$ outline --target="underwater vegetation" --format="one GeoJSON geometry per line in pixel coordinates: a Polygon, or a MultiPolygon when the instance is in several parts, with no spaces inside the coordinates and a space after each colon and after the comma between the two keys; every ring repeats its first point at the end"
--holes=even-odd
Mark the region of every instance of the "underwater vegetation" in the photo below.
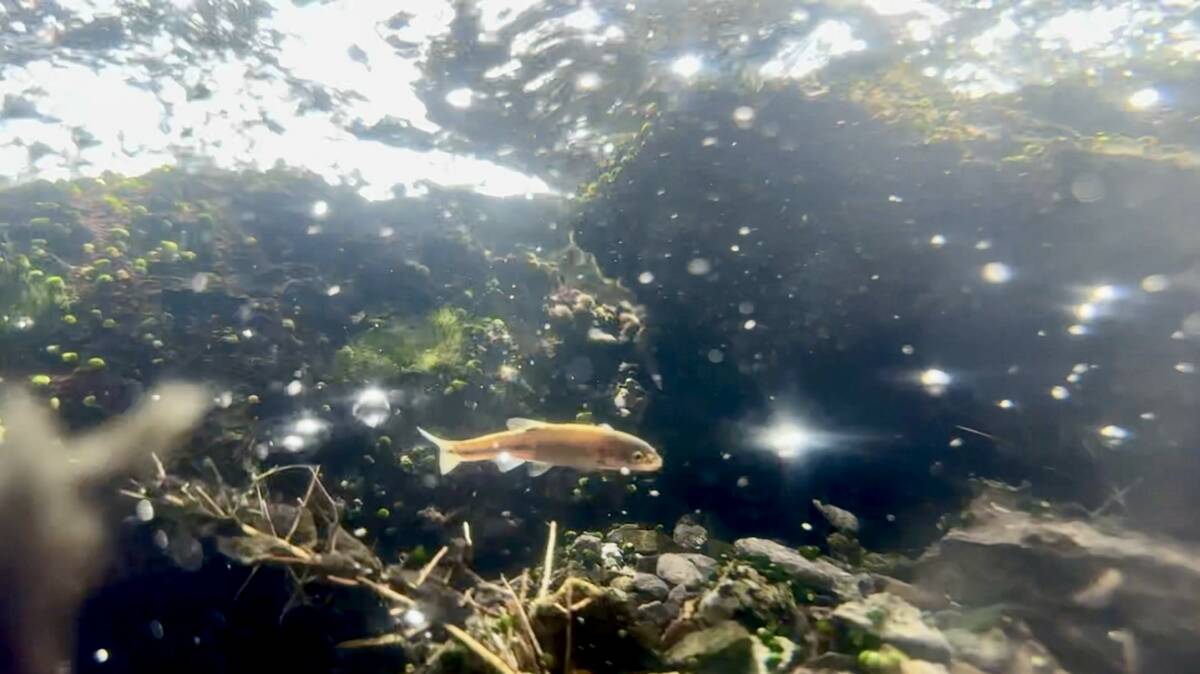
{"type": "MultiPolygon", "coordinates": [[[[190,445],[204,449],[176,455],[123,491],[170,538],[218,551],[244,583],[278,583],[362,627],[336,644],[343,657],[414,672],[858,672],[862,674],[1062,672],[1062,634],[994,606],[1011,596],[1051,614],[1079,602],[1074,594],[1029,593],[1030,577],[993,575],[1041,560],[1050,575],[1068,574],[1095,610],[1075,617],[1084,634],[1102,629],[1104,610],[1148,598],[1111,592],[1112,580],[1083,559],[1035,543],[1065,534],[1087,547],[1103,532],[1106,549],[1169,546],[1165,541],[1058,508],[1025,492],[982,483],[977,498],[920,557],[871,550],[858,540],[860,518],[836,506],[817,503],[831,529],[822,539],[797,547],[768,538],[728,536],[688,514],[669,529],[637,516],[584,520],[571,509],[611,511],[650,496],[652,486],[627,477],[547,475],[539,492],[476,470],[431,489],[436,460],[428,447],[410,447],[416,421],[461,426],[464,408],[479,428],[519,410],[551,410],[562,420],[629,422],[641,418],[656,382],[647,342],[688,322],[707,330],[727,317],[685,312],[640,278],[676,279],[685,292],[714,293],[695,269],[635,266],[620,255],[628,244],[654,250],[671,233],[593,228],[598,200],[581,203],[579,230],[538,248],[488,249],[462,229],[448,234],[410,224],[384,246],[375,231],[356,232],[357,213],[334,235],[325,222],[297,240],[294,221],[312,217],[283,205],[314,186],[305,175],[211,176],[189,181],[187,198],[162,198],[179,187],[170,171],[134,180],[59,185],[64,210],[96,202],[86,241],[63,248],[49,281],[12,256],[13,305],[40,307],[32,324],[4,336],[36,344],[36,370],[21,364],[35,397],[73,425],[87,426],[115,416],[137,396],[138,382],[174,373],[239,374],[215,393],[218,405],[190,445]],[[554,524],[542,551],[511,544],[545,535],[543,518],[512,513],[533,499],[554,524]],[[328,430],[313,412],[365,418],[359,431],[328,430]],[[1012,526],[1033,532],[1015,544],[1002,534],[1012,526]],[[309,432],[343,453],[305,444],[309,432]],[[232,217],[238,203],[257,210],[254,218],[232,217]],[[384,259],[394,272],[374,276],[384,259]]],[[[1066,656],[1102,672],[1121,655],[1075,646],[1066,656]]],[[[763,351],[772,338],[747,329],[744,313],[735,320],[744,337],[725,348],[763,351]]],[[[1130,633],[1176,658],[1159,626],[1146,622],[1130,633]]],[[[1185,585],[1194,568],[1168,564],[1154,571],[1185,585]]],[[[698,244],[697,253],[718,268],[737,259],[698,244]]],[[[1113,561],[1123,579],[1145,572],[1132,557],[1113,561]]],[[[160,554],[184,566],[191,548],[166,546],[160,554]]],[[[813,311],[816,335],[835,318],[813,311]]],[[[331,193],[346,211],[369,206],[331,193]]],[[[774,323],[768,302],[752,315],[774,323]]],[[[632,154],[624,171],[644,170],[632,154]]],[[[1190,611],[1190,594],[1172,610],[1190,611]]]]}
{"type": "MultiPolygon", "coordinates": [[[[1100,509],[1083,512],[995,484],[960,485],[980,464],[932,422],[962,411],[974,391],[919,404],[879,382],[931,354],[965,344],[975,366],[996,373],[1053,372],[1045,363],[1013,363],[1025,338],[1073,366],[1072,339],[1045,309],[1045,286],[999,304],[979,269],[1001,258],[1048,271],[1037,282],[1057,288],[1078,286],[1081,267],[1137,278],[1125,248],[1171,244],[1163,233],[1095,227],[1101,206],[1137,222],[1139,206],[1194,183],[1195,152],[1130,130],[1075,129],[1016,109],[1014,96],[973,105],[907,65],[844,81],[727,90],[708,84],[668,96],[619,78],[619,66],[656,67],[642,58],[568,61],[629,99],[604,107],[564,83],[552,83],[540,107],[523,73],[494,83],[512,137],[546,138],[535,127],[588,114],[611,116],[622,130],[605,150],[569,146],[559,159],[489,141],[489,150],[584,179],[569,199],[498,202],[450,190],[374,203],[305,172],[154,171],[145,175],[37,183],[0,191],[0,374],[31,389],[39,409],[75,428],[106,427],[157,381],[177,375],[210,382],[214,409],[188,445],[121,487],[138,520],[125,523],[152,551],[124,561],[128,577],[169,567],[193,583],[208,552],[235,583],[207,598],[231,614],[257,601],[269,627],[310,620],[323,631],[274,655],[295,658],[329,643],[338,671],[565,673],[601,672],[981,674],[1130,673],[1141,656],[1150,672],[1196,661],[1197,608],[1195,546],[1168,543],[1152,522],[1109,520],[1100,509]],[[417,443],[417,423],[475,434],[517,415],[645,428],[666,451],[661,477],[552,473],[536,482],[475,465],[439,479],[434,451],[417,443]],[[798,498],[788,453],[741,452],[746,418],[777,403],[800,381],[842,422],[886,429],[915,458],[859,480],[814,479],[812,497],[858,499],[865,513],[798,498]],[[1166,179],[1118,200],[1119,177],[1148,166],[1166,179]],[[899,538],[887,502],[921,499],[899,538]],[[1103,205],[1075,185],[1080,174],[1114,193],[1103,205]],[[949,239],[940,231],[949,211],[968,223],[949,239]],[[1112,614],[1171,615],[1124,622],[1113,630],[1112,614]],[[922,163],[929,176],[885,168],[922,163]]],[[[1121,456],[1062,444],[1020,458],[1061,474],[1119,473],[1121,456]]],[[[503,50],[471,44],[479,17],[466,16],[430,54],[431,69],[503,50]]],[[[496,134],[487,116],[462,112],[464,135],[496,134]]],[[[1196,237],[1178,237],[1172,258],[1193,263],[1196,237]]],[[[530,61],[559,61],[555,41],[530,61]]],[[[434,110],[445,96],[431,77],[434,110]]],[[[1090,413],[1081,405],[1046,416],[1090,413]]],[[[714,36],[740,49],[722,27],[714,36]]]]}
{"type": "MultiPolygon", "coordinates": [[[[340,380],[357,382],[375,379],[382,382],[394,381],[404,374],[436,374],[460,382],[475,372],[480,372],[481,362],[470,359],[469,349],[473,337],[482,336],[485,331],[483,324],[470,321],[464,310],[443,306],[426,316],[415,320],[395,319],[379,322],[336,351],[334,369],[340,380]]],[[[503,331],[503,322],[496,319],[499,323],[491,325],[503,331]]]]}
{"type": "MultiPolygon", "coordinates": [[[[578,315],[593,315],[616,335],[621,315],[634,315],[629,293],[612,292],[597,272],[568,279],[558,269],[568,255],[519,249],[497,250],[477,244],[465,228],[430,226],[426,216],[393,203],[375,206],[349,195],[336,195],[310,177],[292,173],[185,175],[165,168],[137,178],[107,175],[101,179],[26,185],[0,193],[0,218],[5,234],[0,261],[0,313],[11,358],[19,351],[41,353],[40,363],[10,362],[72,413],[122,405],[129,376],[149,380],[164,372],[238,375],[241,406],[250,394],[261,401],[272,382],[293,379],[294,363],[302,363],[311,378],[345,385],[396,384],[425,377],[440,396],[466,390],[493,391],[511,414],[511,393],[531,401],[555,383],[522,374],[533,367],[553,371],[555,346],[574,339],[585,345],[591,321],[560,321],[545,331],[552,293],[574,293],[578,315]],[[337,222],[324,222],[296,204],[300,193],[305,205],[324,199],[338,204],[337,222]],[[356,230],[352,224],[369,218],[390,223],[389,230],[403,233],[381,241],[378,231],[356,230]],[[346,338],[329,340],[341,329],[346,338]],[[308,234],[296,238],[297,225],[308,234]]],[[[577,397],[568,414],[595,403],[608,406],[619,385],[628,388],[632,371],[608,349],[592,370],[612,379],[582,382],[591,393],[577,397]]],[[[547,248],[554,252],[564,244],[549,240],[547,248]]]]}

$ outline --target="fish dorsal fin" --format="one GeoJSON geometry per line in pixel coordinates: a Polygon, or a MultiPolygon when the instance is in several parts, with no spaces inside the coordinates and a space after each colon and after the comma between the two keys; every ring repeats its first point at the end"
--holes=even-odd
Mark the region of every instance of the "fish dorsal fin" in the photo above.
{"type": "Polygon", "coordinates": [[[524,418],[516,417],[507,419],[506,426],[508,430],[527,430],[533,428],[543,427],[549,424],[545,422],[524,418]]]}
{"type": "Polygon", "coordinates": [[[506,451],[501,451],[493,461],[502,473],[506,473],[524,464],[525,460],[516,458],[506,451]]]}
{"type": "Polygon", "coordinates": [[[607,423],[601,423],[597,425],[598,427],[607,430],[614,430],[612,426],[607,423]]]}
{"type": "Polygon", "coordinates": [[[552,464],[540,462],[532,461],[529,464],[528,474],[532,477],[537,477],[545,473],[553,467],[552,464]]]}

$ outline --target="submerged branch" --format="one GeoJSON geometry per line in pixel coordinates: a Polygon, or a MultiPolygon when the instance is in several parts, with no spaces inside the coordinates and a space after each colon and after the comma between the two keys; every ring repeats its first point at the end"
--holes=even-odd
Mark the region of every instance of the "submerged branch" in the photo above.
{"type": "Polygon", "coordinates": [[[556,521],[549,522],[549,534],[544,559],[541,581],[539,591],[537,597],[540,599],[546,595],[549,589],[553,568],[554,554],[554,550],[556,543],[556,537],[557,525],[556,521]]]}
{"type": "Polygon", "coordinates": [[[498,656],[489,650],[463,630],[452,624],[446,624],[445,629],[486,663],[502,674],[520,674],[507,664],[498,656]]]}
{"type": "Polygon", "coordinates": [[[421,570],[416,580],[415,585],[417,587],[421,586],[436,567],[443,557],[448,553],[448,546],[443,546],[429,561],[421,570]]]}

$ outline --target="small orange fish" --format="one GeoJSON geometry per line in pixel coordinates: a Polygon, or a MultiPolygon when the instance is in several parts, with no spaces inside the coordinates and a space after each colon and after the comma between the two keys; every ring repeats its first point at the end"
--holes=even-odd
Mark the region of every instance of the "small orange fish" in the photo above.
{"type": "Polygon", "coordinates": [[[512,417],[507,422],[507,430],[468,439],[456,441],[439,438],[420,428],[419,433],[439,449],[439,470],[444,476],[462,462],[494,461],[503,473],[529,462],[529,474],[537,477],[556,465],[583,470],[611,470],[635,472],[653,472],[662,468],[662,458],[650,444],[633,435],[616,430],[607,425],[557,424],[512,417]]]}

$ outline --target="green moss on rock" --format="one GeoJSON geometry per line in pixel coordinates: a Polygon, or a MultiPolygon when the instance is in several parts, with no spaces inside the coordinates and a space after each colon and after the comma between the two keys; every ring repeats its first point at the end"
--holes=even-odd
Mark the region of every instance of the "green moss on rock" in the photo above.
{"type": "Polygon", "coordinates": [[[376,325],[338,350],[335,359],[335,371],[339,379],[350,381],[390,379],[408,373],[446,375],[452,382],[461,381],[464,388],[467,375],[468,352],[472,323],[464,310],[452,307],[441,307],[422,319],[397,318],[376,325]]]}

